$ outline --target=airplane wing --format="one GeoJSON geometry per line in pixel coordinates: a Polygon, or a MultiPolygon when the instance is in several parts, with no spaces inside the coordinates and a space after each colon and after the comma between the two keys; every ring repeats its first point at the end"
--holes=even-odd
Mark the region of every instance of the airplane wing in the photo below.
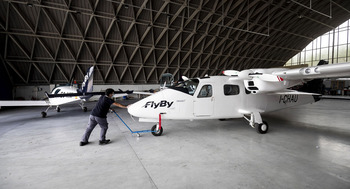
{"type": "Polygon", "coordinates": [[[117,93],[119,94],[114,94],[113,97],[115,98],[124,97],[122,96],[126,96],[129,94],[125,93],[117,93]]]}
{"type": "Polygon", "coordinates": [[[71,93],[55,94],[50,94],[46,92],[45,92],[47,96],[47,97],[51,98],[62,97],[73,97],[77,96],[76,97],[80,96],[99,95],[103,95],[106,93],[104,92],[94,92],[78,93],[71,93]]]}
{"type": "Polygon", "coordinates": [[[49,106],[49,102],[48,101],[40,100],[10,100],[8,101],[0,101],[0,106],[49,106]]]}
{"type": "Polygon", "coordinates": [[[309,67],[292,69],[288,69],[286,70],[273,72],[272,75],[278,76],[286,80],[297,80],[325,78],[340,77],[350,77],[350,63],[341,63],[337,64],[324,65],[309,67]]]}
{"type": "Polygon", "coordinates": [[[50,104],[48,105],[54,106],[58,106],[64,104],[73,103],[71,102],[81,101],[81,99],[77,97],[75,98],[50,98],[50,104]]]}
{"type": "Polygon", "coordinates": [[[40,100],[16,100],[0,101],[0,106],[5,106],[3,107],[12,106],[56,106],[82,100],[79,98],[50,98],[50,101],[40,100]]]}
{"type": "MultiPolygon", "coordinates": [[[[104,92],[87,92],[83,93],[81,92],[75,93],[71,93],[55,94],[49,94],[46,92],[47,97],[51,98],[62,97],[77,97],[88,96],[99,95],[103,95],[106,93],[104,92]]],[[[117,97],[126,96],[126,95],[134,93],[133,91],[128,91],[130,90],[124,91],[120,90],[114,92],[114,96],[112,97],[117,97]]]]}
{"type": "Polygon", "coordinates": [[[243,80],[245,85],[246,89],[254,94],[260,93],[264,93],[282,91],[288,88],[301,84],[306,80],[323,78],[346,77],[350,77],[350,63],[338,63],[340,64],[321,65],[309,67],[289,69],[283,68],[257,69],[243,70],[244,71],[228,70],[224,71],[223,74],[231,77],[232,80],[243,80]]]}
{"type": "Polygon", "coordinates": [[[155,93],[147,92],[138,92],[134,91],[133,94],[137,94],[146,95],[151,95],[155,93]]]}
{"type": "MultiPolygon", "coordinates": [[[[46,94],[49,99],[49,101],[41,100],[16,100],[0,101],[0,107],[3,106],[56,106],[73,102],[78,101],[79,101],[83,98],[80,97],[98,95],[103,95],[106,93],[104,92],[94,92],[78,93],[74,93],[54,94],[50,94],[46,92],[46,94]],[[63,98],[65,97],[71,97],[69,98],[63,98]]],[[[117,90],[119,91],[115,91],[114,97],[116,98],[129,95],[130,94],[143,94],[150,95],[154,93],[142,92],[137,92],[126,90],[128,91],[117,90]]]]}
{"type": "Polygon", "coordinates": [[[126,96],[132,94],[146,95],[150,95],[155,94],[150,92],[145,92],[131,91],[126,91],[128,92],[120,93],[116,93],[112,96],[115,98],[126,96]]]}

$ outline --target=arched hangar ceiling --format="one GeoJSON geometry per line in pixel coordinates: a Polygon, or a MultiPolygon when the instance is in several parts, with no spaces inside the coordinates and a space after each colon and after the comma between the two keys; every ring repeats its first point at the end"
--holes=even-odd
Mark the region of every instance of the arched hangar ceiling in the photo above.
{"type": "Polygon", "coordinates": [[[60,0],[1,0],[0,5],[0,62],[14,85],[66,83],[74,79],[80,82],[89,66],[95,65],[94,82],[98,84],[110,84],[157,83],[162,73],[172,73],[177,79],[180,74],[190,77],[200,77],[206,74],[215,75],[226,69],[243,69],[257,67],[274,67],[283,66],[285,62],[304,48],[307,44],[320,35],[334,28],[350,18],[350,1],[338,0],[200,0],[60,0]]]}

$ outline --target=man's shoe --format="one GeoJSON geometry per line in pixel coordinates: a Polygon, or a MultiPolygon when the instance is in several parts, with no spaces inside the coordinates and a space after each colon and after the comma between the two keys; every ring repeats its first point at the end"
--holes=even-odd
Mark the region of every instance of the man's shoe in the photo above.
{"type": "Polygon", "coordinates": [[[102,145],[107,144],[111,141],[108,139],[106,140],[101,140],[99,141],[99,145],[102,145]]]}
{"type": "Polygon", "coordinates": [[[82,142],[81,140],[80,145],[81,146],[83,146],[88,144],[88,142],[82,142]]]}

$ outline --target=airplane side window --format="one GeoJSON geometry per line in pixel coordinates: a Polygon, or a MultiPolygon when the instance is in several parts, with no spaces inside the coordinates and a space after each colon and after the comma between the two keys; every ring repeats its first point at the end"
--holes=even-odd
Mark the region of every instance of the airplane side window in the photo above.
{"type": "Polygon", "coordinates": [[[197,97],[200,98],[204,98],[213,96],[212,95],[212,86],[210,85],[204,85],[201,89],[197,97]]]}
{"type": "Polygon", "coordinates": [[[239,86],[237,85],[224,85],[224,94],[227,96],[234,95],[238,95],[240,93],[239,86]]]}

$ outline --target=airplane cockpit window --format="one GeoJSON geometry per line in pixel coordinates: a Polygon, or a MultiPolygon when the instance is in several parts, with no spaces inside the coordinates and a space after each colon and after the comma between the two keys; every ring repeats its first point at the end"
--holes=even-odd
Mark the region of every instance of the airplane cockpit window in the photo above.
{"type": "Polygon", "coordinates": [[[199,83],[199,80],[197,79],[189,79],[189,80],[182,82],[174,86],[168,87],[168,88],[180,91],[193,96],[193,95],[195,92],[199,83]]]}
{"type": "Polygon", "coordinates": [[[57,89],[52,93],[54,94],[58,94],[61,90],[62,89],[57,89]]]}
{"type": "Polygon", "coordinates": [[[193,95],[195,92],[197,88],[199,81],[198,79],[193,79],[191,80],[185,81],[185,82],[184,84],[187,89],[188,89],[188,93],[191,95],[193,95]]]}
{"type": "Polygon", "coordinates": [[[210,85],[204,85],[201,89],[197,97],[200,98],[204,98],[213,96],[212,95],[212,86],[210,85]]]}
{"type": "Polygon", "coordinates": [[[224,94],[227,96],[234,95],[238,95],[240,93],[239,86],[237,85],[224,85],[224,94]]]}

